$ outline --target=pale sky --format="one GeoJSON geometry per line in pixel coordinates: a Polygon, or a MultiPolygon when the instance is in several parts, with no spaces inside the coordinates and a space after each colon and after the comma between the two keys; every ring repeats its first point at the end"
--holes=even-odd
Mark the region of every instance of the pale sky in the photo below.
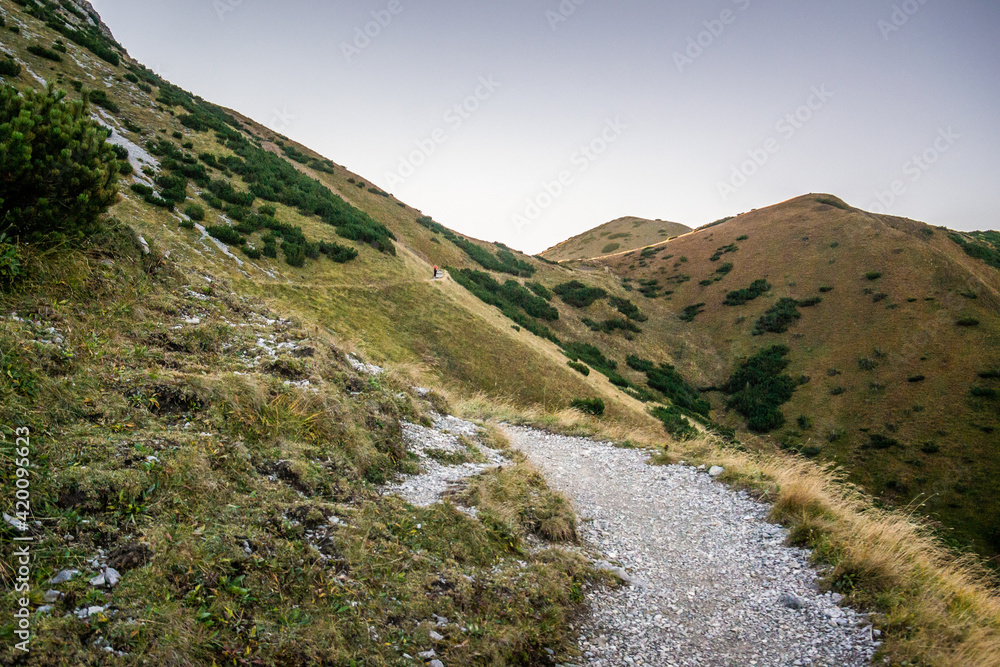
{"type": "Polygon", "coordinates": [[[830,192],[855,205],[964,230],[1000,228],[1000,123],[1000,4],[993,0],[731,0],[655,2],[651,0],[422,0],[353,0],[338,3],[300,0],[95,0],[93,4],[128,52],[169,80],[211,101],[234,108],[351,169],[455,230],[533,253],[616,217],[634,215],[696,225],[810,192],[830,192]]]}

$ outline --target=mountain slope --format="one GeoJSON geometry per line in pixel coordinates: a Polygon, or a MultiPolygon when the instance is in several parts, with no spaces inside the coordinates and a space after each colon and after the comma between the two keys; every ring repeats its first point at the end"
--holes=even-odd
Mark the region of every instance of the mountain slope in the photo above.
{"type": "MultiPolygon", "coordinates": [[[[1000,551],[1000,507],[996,502],[1000,423],[994,374],[1000,364],[1000,271],[963,250],[964,236],[913,221],[858,211],[827,195],[810,195],[744,215],[669,242],[644,258],[637,252],[595,261],[632,283],[658,281],[658,302],[670,308],[673,321],[712,342],[699,353],[730,368],[761,349],[777,344],[789,347],[790,375],[803,381],[783,410],[788,420],[771,434],[784,446],[837,462],[850,472],[851,478],[885,499],[901,505],[919,504],[923,512],[943,523],[958,545],[972,543],[984,554],[1000,551]],[[741,305],[724,305],[728,293],[749,288],[756,281],[766,281],[771,288],[741,305]],[[757,322],[784,299],[796,300],[785,325],[773,317],[760,332],[757,322]],[[693,315],[692,322],[677,322],[687,307],[693,315]]],[[[726,381],[728,371],[703,374],[702,383],[721,387],[726,381]]],[[[727,398],[721,393],[713,393],[715,405],[722,407],[727,398]]],[[[730,414],[727,424],[742,426],[740,415],[730,414]]]]}
{"type": "MultiPolygon", "coordinates": [[[[570,621],[591,573],[577,557],[533,540],[552,537],[543,526],[569,521],[540,476],[518,464],[482,484],[504,486],[478,506],[479,521],[447,504],[416,509],[383,492],[385,483],[417,465],[401,435],[401,421],[428,423],[448,400],[512,419],[528,413],[542,425],[573,424],[630,446],[640,442],[691,460],[723,456],[703,431],[724,435],[733,477],[777,496],[774,470],[814,483],[815,469],[780,455],[768,459],[769,478],[744,451],[774,452],[767,442],[733,442],[718,395],[707,405],[693,386],[720,385],[752,345],[727,339],[722,329],[678,320],[679,302],[642,273],[670,254],[654,248],[633,253],[635,265],[596,261],[569,268],[454,233],[324,156],[170,84],[129,57],[99,23],[73,13],[81,4],[3,0],[4,81],[23,89],[55,84],[73,100],[88,96],[93,117],[114,131],[107,140],[120,148],[121,199],[109,212],[105,230],[81,247],[44,248],[10,239],[0,242],[3,276],[14,283],[1,293],[0,343],[0,420],[6,428],[0,478],[14,481],[13,427],[32,431],[32,511],[25,519],[36,546],[30,600],[39,639],[27,664],[79,664],[98,661],[109,645],[125,663],[399,664],[404,653],[433,646],[449,664],[543,664],[568,647],[570,621]],[[120,588],[97,589],[81,576],[59,587],[65,595],[45,611],[47,580],[60,569],[94,573],[94,560],[122,565],[120,588]],[[347,351],[392,369],[376,376],[359,371],[347,351]],[[443,641],[429,635],[434,613],[452,619],[443,641]],[[449,278],[431,281],[431,266],[448,267],[449,278]]],[[[966,270],[989,275],[978,243],[958,257],[938,230],[931,244],[966,270]]],[[[0,561],[5,607],[15,607],[12,541],[4,539],[0,561]]],[[[692,245],[689,262],[705,273],[728,279],[692,245]]],[[[841,210],[797,210],[821,228],[841,210]]],[[[906,581],[883,597],[899,607],[911,604],[906,581]]],[[[721,226],[669,242],[691,243],[734,228],[721,226]]],[[[832,571],[830,585],[863,580],[845,569],[832,571]]],[[[0,637],[11,639],[15,624],[0,621],[0,637]]],[[[993,302],[981,296],[983,330],[993,302]]],[[[892,632],[894,642],[911,641],[909,631],[892,632]]],[[[774,254],[762,232],[760,254],[774,254]]],[[[864,583],[851,594],[860,597],[873,590],[864,583]]],[[[932,547],[933,562],[948,560],[932,547]]]]}
{"type": "Polygon", "coordinates": [[[539,254],[546,259],[559,262],[580,259],[587,259],[609,254],[623,252],[644,247],[665,241],[669,238],[691,232],[690,228],[682,224],[634,217],[623,217],[599,226],[556,245],[539,254]]]}

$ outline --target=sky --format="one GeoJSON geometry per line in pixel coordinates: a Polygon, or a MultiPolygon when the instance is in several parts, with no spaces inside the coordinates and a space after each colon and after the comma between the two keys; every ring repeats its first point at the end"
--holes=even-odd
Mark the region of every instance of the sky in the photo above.
{"type": "Polygon", "coordinates": [[[534,253],[609,220],[628,215],[683,223],[693,227],[811,192],[833,193],[855,206],[964,230],[1000,228],[1000,75],[1000,4],[994,0],[614,0],[345,0],[95,0],[91,2],[129,53],[170,81],[213,102],[238,110],[348,168],[457,231],[534,253]]]}

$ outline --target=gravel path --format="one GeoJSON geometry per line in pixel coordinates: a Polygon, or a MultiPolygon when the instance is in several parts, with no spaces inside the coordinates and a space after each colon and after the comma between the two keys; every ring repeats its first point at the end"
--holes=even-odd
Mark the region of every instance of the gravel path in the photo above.
{"type": "Polygon", "coordinates": [[[506,427],[511,443],[544,472],[551,485],[572,498],[581,519],[580,536],[622,571],[630,585],[613,590],[589,590],[591,611],[580,630],[579,645],[586,665],[772,667],[869,665],[878,645],[866,616],[838,605],[840,595],[818,592],[816,571],[808,563],[808,551],[785,546],[786,530],[767,522],[768,507],[713,480],[707,473],[685,466],[650,466],[647,452],[614,448],[610,443],[553,435],[525,428],[506,427]]]}

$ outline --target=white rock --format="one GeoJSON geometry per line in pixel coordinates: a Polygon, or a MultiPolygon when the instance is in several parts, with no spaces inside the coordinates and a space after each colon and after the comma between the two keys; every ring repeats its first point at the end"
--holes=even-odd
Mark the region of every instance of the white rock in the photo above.
{"type": "Polygon", "coordinates": [[[725,469],[719,466],[713,466],[709,471],[709,475],[712,477],[718,477],[722,475],[725,471],[725,469]]]}

